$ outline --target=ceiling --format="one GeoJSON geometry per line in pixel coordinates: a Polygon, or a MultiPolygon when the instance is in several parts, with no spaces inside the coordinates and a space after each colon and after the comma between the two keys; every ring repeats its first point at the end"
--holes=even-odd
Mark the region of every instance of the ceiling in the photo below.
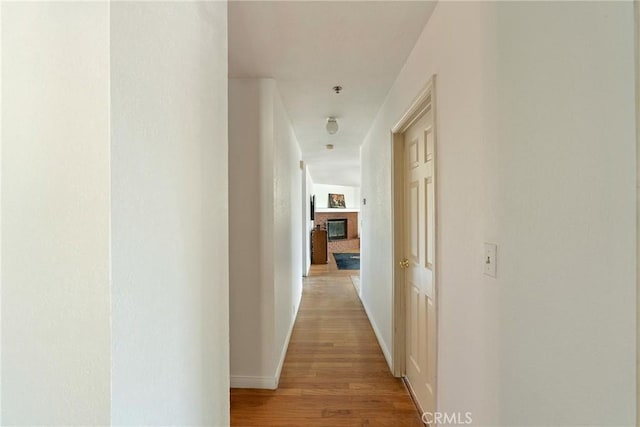
{"type": "Polygon", "coordinates": [[[427,21],[435,5],[435,1],[368,1],[364,2],[346,1],[329,2],[313,1],[281,2],[277,1],[229,2],[229,77],[234,78],[266,77],[275,79],[301,148],[303,157],[315,183],[360,186],[360,146],[389,90],[427,21]],[[336,116],[340,130],[334,135],[329,135],[325,128],[327,116],[336,116]],[[344,86],[341,94],[335,94],[331,88],[336,85],[344,86]],[[334,144],[334,150],[326,150],[326,144],[334,144]]]}

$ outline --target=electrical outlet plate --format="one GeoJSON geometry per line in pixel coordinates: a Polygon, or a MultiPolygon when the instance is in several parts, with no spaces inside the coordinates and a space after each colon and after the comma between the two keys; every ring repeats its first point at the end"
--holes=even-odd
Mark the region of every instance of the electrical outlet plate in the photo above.
{"type": "Polygon", "coordinates": [[[491,277],[496,277],[497,267],[497,245],[492,243],[485,243],[484,258],[483,257],[484,269],[484,274],[491,277]]]}

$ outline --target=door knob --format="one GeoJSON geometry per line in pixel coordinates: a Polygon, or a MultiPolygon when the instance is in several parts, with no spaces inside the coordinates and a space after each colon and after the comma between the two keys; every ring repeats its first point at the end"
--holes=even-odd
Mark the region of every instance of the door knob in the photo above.
{"type": "Polygon", "coordinates": [[[408,259],[405,259],[401,261],[400,262],[399,264],[401,268],[408,268],[410,264],[408,259]]]}

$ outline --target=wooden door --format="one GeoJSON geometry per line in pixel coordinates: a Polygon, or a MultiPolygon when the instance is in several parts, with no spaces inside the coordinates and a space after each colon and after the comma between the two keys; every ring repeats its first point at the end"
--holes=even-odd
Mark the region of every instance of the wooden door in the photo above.
{"type": "Polygon", "coordinates": [[[404,132],[404,239],[404,287],[406,320],[405,325],[405,360],[406,378],[415,397],[423,412],[435,412],[436,408],[436,320],[437,308],[436,304],[435,213],[435,135],[433,127],[433,113],[430,108],[404,132]]]}

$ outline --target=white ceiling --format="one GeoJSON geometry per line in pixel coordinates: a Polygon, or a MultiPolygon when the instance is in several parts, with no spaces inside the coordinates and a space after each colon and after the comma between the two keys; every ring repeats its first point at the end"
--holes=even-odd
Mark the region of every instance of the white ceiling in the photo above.
{"type": "Polygon", "coordinates": [[[269,77],[275,79],[297,136],[305,160],[315,183],[360,186],[360,146],[378,110],[427,21],[435,5],[434,1],[331,2],[309,1],[287,2],[259,1],[253,2],[238,1],[229,3],[229,77],[269,77]],[[329,135],[325,128],[327,116],[336,116],[340,127],[337,134],[329,135]],[[337,96],[331,89],[336,85],[343,85],[344,91],[337,96]],[[334,150],[328,151],[325,144],[334,144],[334,150]]]}

